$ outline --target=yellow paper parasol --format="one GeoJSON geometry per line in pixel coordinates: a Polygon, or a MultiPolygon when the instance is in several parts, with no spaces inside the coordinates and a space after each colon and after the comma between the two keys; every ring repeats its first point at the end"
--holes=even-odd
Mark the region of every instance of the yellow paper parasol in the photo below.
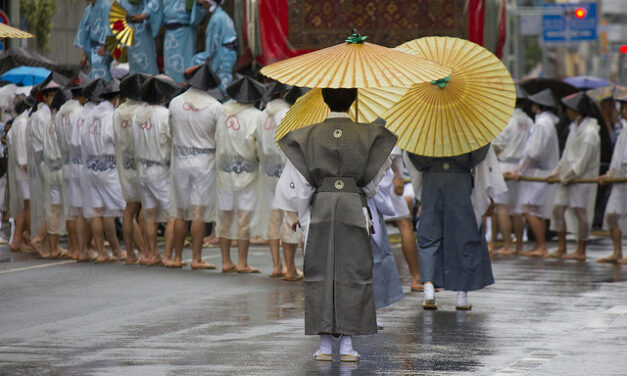
{"type": "MultiPolygon", "coordinates": [[[[323,99],[320,88],[314,88],[299,98],[286,114],[277,129],[275,137],[276,141],[280,139],[292,130],[324,121],[327,117],[330,111],[323,99]]],[[[350,109],[349,114],[353,121],[365,122],[369,123],[375,120],[383,114],[407,92],[408,87],[391,87],[389,88],[358,89],[358,94],[356,102],[350,109]],[[360,113],[356,118],[356,111],[360,113]]]]}
{"type": "Polygon", "coordinates": [[[373,88],[407,86],[417,83],[428,82],[448,76],[451,70],[439,64],[416,57],[409,54],[366,42],[364,37],[354,32],[344,43],[278,62],[262,68],[260,72],[266,76],[274,79],[283,83],[302,87],[321,88],[373,88]]]}
{"type": "Polygon", "coordinates": [[[4,23],[0,23],[0,38],[34,38],[34,35],[29,33],[5,24],[4,23]]]}
{"type": "Polygon", "coordinates": [[[408,52],[412,51],[422,57],[440,63],[453,69],[450,77],[412,86],[398,103],[383,115],[389,129],[399,135],[398,145],[403,149],[416,154],[435,157],[453,156],[471,152],[491,142],[501,131],[509,121],[515,106],[515,87],[509,73],[500,60],[485,48],[463,39],[447,37],[424,37],[404,44],[398,48],[408,52]]]}
{"type": "Polygon", "coordinates": [[[110,10],[109,17],[109,24],[113,34],[120,44],[130,47],[134,44],[134,29],[128,24],[127,19],[127,13],[126,9],[121,6],[116,0],[112,5],[110,10]]]}
{"type": "Polygon", "coordinates": [[[116,61],[120,63],[124,63],[128,62],[128,51],[126,46],[120,44],[115,37],[107,36],[105,42],[105,47],[109,53],[116,61]]]}

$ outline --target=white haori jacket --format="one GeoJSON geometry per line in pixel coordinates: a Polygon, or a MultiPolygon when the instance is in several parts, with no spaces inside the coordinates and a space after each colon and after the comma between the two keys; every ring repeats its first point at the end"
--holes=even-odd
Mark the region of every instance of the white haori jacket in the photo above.
{"type": "Polygon", "coordinates": [[[530,117],[520,108],[516,108],[509,122],[500,134],[493,140],[492,145],[496,152],[503,171],[506,171],[516,167],[523,157],[525,148],[533,123],[530,117]]]}
{"type": "Polygon", "coordinates": [[[246,104],[230,101],[222,105],[222,111],[217,124],[215,136],[216,142],[216,166],[218,187],[225,190],[238,191],[246,189],[257,182],[258,172],[258,160],[256,144],[256,133],[258,118],[263,114],[251,104],[246,104]]]}
{"type": "MultiPolygon", "coordinates": [[[[617,183],[612,185],[611,192],[605,211],[606,216],[610,213],[619,215],[619,226],[622,232],[623,237],[627,236],[627,183],[617,183]]],[[[607,174],[614,178],[627,178],[627,120],[620,119],[623,125],[623,129],[620,133],[615,144],[612,159],[607,174]]],[[[604,228],[609,229],[608,223],[604,223],[604,228]]]]}
{"type": "MultiPolygon", "coordinates": [[[[115,143],[116,164],[120,180],[136,184],[137,180],[137,173],[134,148],[132,121],[133,116],[137,110],[142,106],[143,102],[129,99],[115,110],[113,116],[113,128],[115,143]]],[[[123,190],[126,186],[122,184],[123,190]]]]}
{"type": "Polygon", "coordinates": [[[38,106],[37,111],[32,114],[28,134],[28,141],[30,145],[29,162],[29,179],[31,202],[31,236],[35,236],[43,225],[45,218],[45,190],[44,183],[45,167],[43,153],[43,135],[49,125],[51,117],[51,112],[49,107],[41,102],[38,106]]]}
{"type": "Polygon", "coordinates": [[[133,116],[132,129],[135,155],[137,164],[138,180],[141,182],[153,182],[169,179],[170,167],[171,145],[171,138],[169,122],[169,112],[166,107],[158,105],[153,105],[145,103],[135,111],[133,116]]]}
{"type": "Polygon", "coordinates": [[[11,129],[7,132],[8,156],[8,175],[10,206],[11,214],[15,219],[23,207],[25,197],[22,197],[20,189],[18,187],[18,182],[26,182],[28,185],[28,167],[27,132],[29,121],[28,112],[25,111],[14,119],[11,129]]]}
{"type": "Polygon", "coordinates": [[[115,151],[113,125],[112,119],[113,119],[114,108],[112,104],[104,100],[96,106],[91,108],[85,107],[85,129],[82,135],[82,141],[83,163],[86,176],[92,184],[96,185],[100,184],[107,185],[119,185],[119,180],[116,168],[115,159],[115,151]]]}
{"type": "Polygon", "coordinates": [[[44,147],[43,151],[44,161],[46,168],[46,172],[47,174],[45,178],[48,185],[54,185],[58,186],[62,185],[63,177],[64,160],[59,138],[56,129],[56,123],[60,120],[57,112],[52,115],[49,125],[43,135],[43,143],[44,147]]]}
{"type": "MultiPolygon", "coordinates": [[[[570,128],[563,154],[554,172],[558,174],[562,184],[578,178],[598,178],[600,167],[600,139],[599,132],[600,128],[596,119],[587,117],[578,124],[574,122],[570,123],[570,128]]],[[[586,186],[572,185],[567,186],[571,196],[576,195],[574,199],[578,202],[587,204],[587,213],[589,229],[591,228],[594,215],[594,210],[597,188],[597,184],[586,184],[586,186]]],[[[574,214],[572,210],[568,209],[565,216],[567,231],[577,233],[577,222],[574,214]]]]}
{"type": "Polygon", "coordinates": [[[78,177],[78,173],[75,168],[71,158],[72,144],[72,139],[76,130],[79,125],[79,120],[82,116],[83,107],[78,100],[71,99],[61,106],[56,116],[55,123],[55,129],[57,136],[64,163],[63,170],[63,178],[66,180],[78,177]]]}
{"type": "Polygon", "coordinates": [[[216,144],[215,137],[216,128],[222,105],[214,98],[206,92],[196,88],[190,88],[184,93],[172,99],[169,106],[170,122],[170,127],[172,138],[172,168],[200,168],[205,169],[214,164],[216,144]]]}

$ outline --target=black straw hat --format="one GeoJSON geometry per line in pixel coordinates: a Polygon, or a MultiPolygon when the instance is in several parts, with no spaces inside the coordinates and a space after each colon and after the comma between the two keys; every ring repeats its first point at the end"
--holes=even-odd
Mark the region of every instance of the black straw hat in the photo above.
{"type": "Polygon", "coordinates": [[[591,104],[589,98],[585,92],[577,92],[579,93],[572,94],[568,96],[561,98],[561,102],[567,107],[581,114],[585,115],[589,115],[591,112],[591,104]]]}
{"type": "Polygon", "coordinates": [[[155,76],[145,81],[142,85],[140,91],[140,99],[150,104],[160,104],[168,102],[177,92],[177,86],[173,81],[155,76]]]}
{"type": "Polygon", "coordinates": [[[226,88],[226,92],[229,97],[234,100],[241,103],[252,104],[264,98],[265,94],[265,87],[260,83],[248,76],[245,76],[234,81],[226,88]]]}
{"type": "Polygon", "coordinates": [[[310,90],[309,88],[294,86],[292,86],[287,92],[284,97],[285,101],[291,105],[293,105],[299,97],[303,95],[308,91],[310,90]]]}
{"type": "Polygon", "coordinates": [[[79,72],[65,87],[65,89],[67,89],[71,90],[73,94],[80,94],[80,90],[82,90],[91,80],[88,75],[82,72],[79,72]]]}
{"type": "Polygon", "coordinates": [[[269,101],[276,98],[286,91],[288,89],[287,85],[277,81],[273,81],[273,82],[268,83],[265,85],[266,91],[266,100],[269,101]]]}
{"type": "Polygon", "coordinates": [[[523,87],[518,84],[515,86],[516,90],[516,99],[519,100],[523,99],[527,99],[529,95],[525,90],[523,87]]]}
{"type": "Polygon", "coordinates": [[[191,68],[186,71],[183,76],[190,86],[198,89],[206,91],[213,88],[217,87],[221,85],[221,80],[217,74],[210,68],[209,64],[206,63],[201,65],[191,68]]]}
{"type": "Polygon", "coordinates": [[[120,91],[123,96],[133,100],[141,100],[140,92],[142,84],[150,78],[148,75],[140,73],[133,73],[135,74],[127,75],[120,83],[120,91]]]}
{"type": "Polygon", "coordinates": [[[100,92],[100,97],[104,99],[110,99],[115,97],[116,95],[120,93],[120,81],[116,79],[112,79],[106,85],[102,92],[101,94],[100,92]]]}
{"type": "Polygon", "coordinates": [[[52,102],[50,106],[50,108],[55,110],[59,110],[62,105],[66,103],[68,100],[72,99],[72,93],[70,90],[66,90],[62,89],[59,88],[55,93],[55,95],[52,102]]]}
{"type": "Polygon", "coordinates": [[[101,77],[92,81],[83,88],[80,94],[87,99],[92,102],[98,103],[102,101],[100,95],[104,92],[106,85],[105,81],[101,77]]]}
{"type": "Polygon", "coordinates": [[[529,95],[527,99],[531,102],[545,107],[552,108],[556,108],[557,104],[552,93],[551,89],[547,88],[533,95],[529,95]]]}

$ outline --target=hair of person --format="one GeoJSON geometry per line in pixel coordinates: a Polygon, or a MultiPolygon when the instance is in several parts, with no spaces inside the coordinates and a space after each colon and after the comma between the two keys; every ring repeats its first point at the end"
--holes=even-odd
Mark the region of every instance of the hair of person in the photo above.
{"type": "Polygon", "coordinates": [[[336,89],[328,88],[322,88],[322,95],[325,102],[329,107],[332,112],[348,112],[351,106],[357,97],[357,88],[340,88],[336,89]]]}

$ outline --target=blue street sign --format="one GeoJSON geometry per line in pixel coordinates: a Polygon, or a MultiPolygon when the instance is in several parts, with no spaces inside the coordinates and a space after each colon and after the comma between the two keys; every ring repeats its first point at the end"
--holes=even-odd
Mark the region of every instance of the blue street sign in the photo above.
{"type": "Polygon", "coordinates": [[[553,4],[544,4],[544,8],[552,13],[543,15],[543,19],[542,24],[543,28],[542,33],[542,40],[546,43],[564,43],[586,41],[595,41],[597,38],[597,27],[598,23],[597,14],[597,3],[583,3],[553,4]]]}

